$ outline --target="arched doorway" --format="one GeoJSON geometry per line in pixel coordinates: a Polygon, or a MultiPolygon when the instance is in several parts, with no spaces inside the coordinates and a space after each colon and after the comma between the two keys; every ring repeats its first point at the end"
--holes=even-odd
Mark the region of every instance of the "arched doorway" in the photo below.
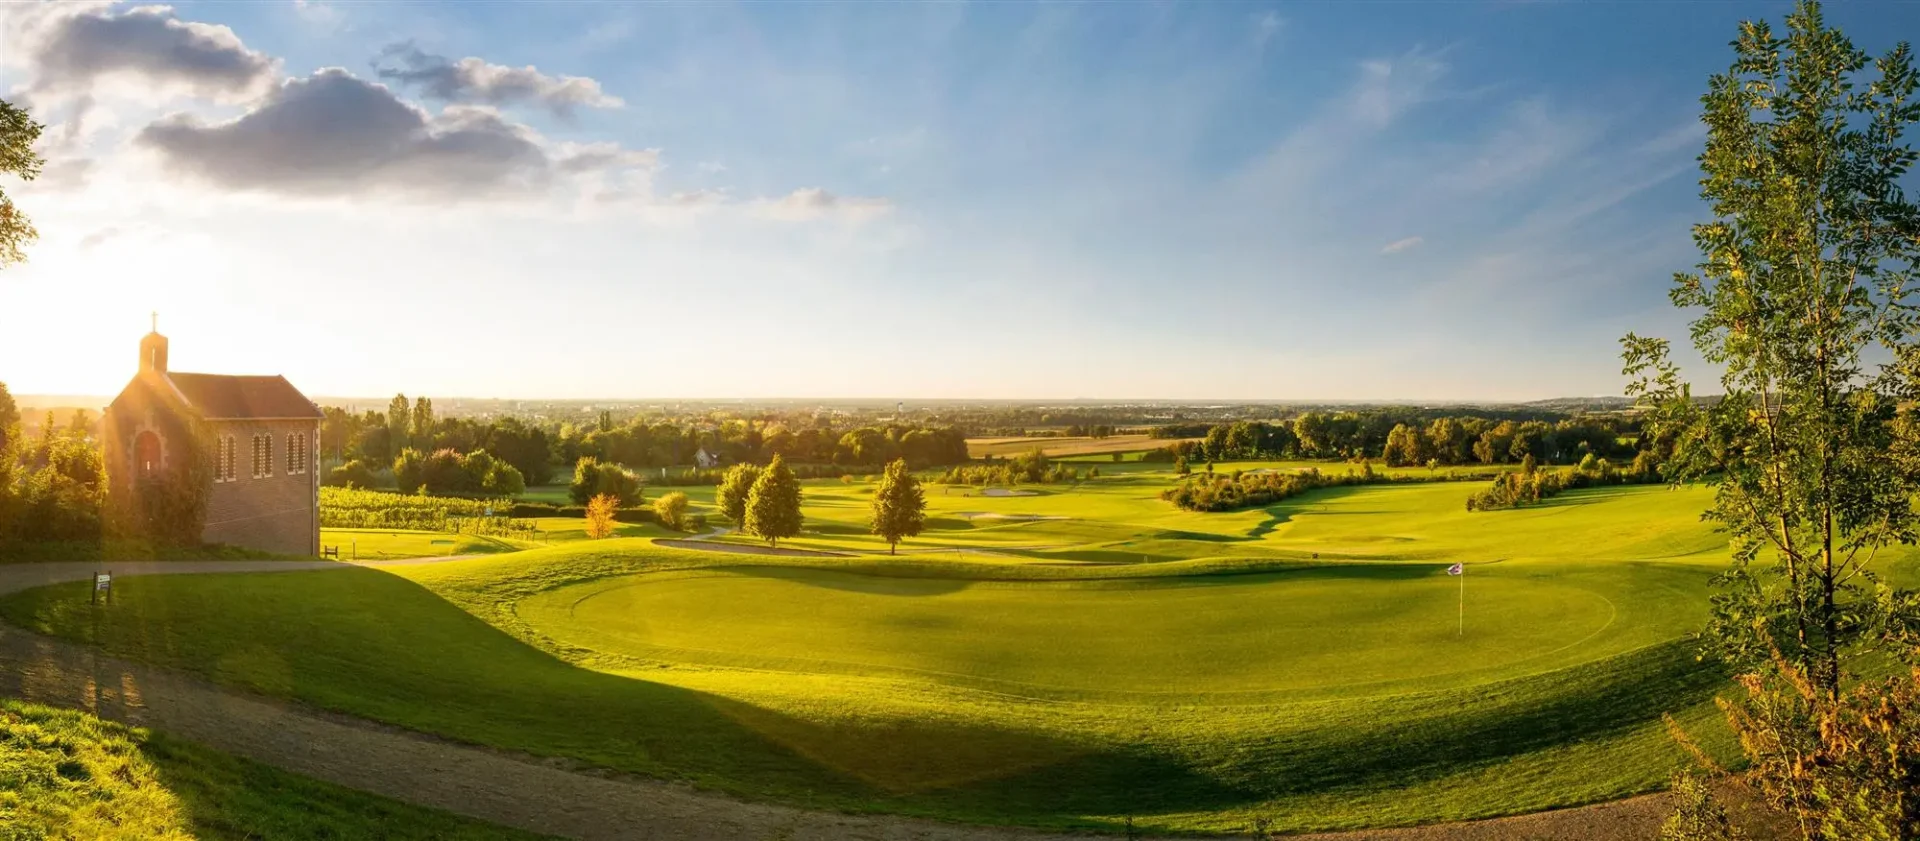
{"type": "Polygon", "coordinates": [[[139,476],[146,477],[154,475],[163,469],[163,449],[160,437],[154,431],[141,431],[134,439],[134,467],[139,476]]]}

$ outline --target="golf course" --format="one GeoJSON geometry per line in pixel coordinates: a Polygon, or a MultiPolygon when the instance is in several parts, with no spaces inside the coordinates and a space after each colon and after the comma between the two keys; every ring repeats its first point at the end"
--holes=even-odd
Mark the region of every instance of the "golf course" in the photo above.
{"type": "MultiPolygon", "coordinates": [[[[1592,803],[1657,789],[1688,761],[1664,717],[1724,759],[1737,754],[1713,701],[1726,676],[1700,661],[1692,637],[1707,621],[1709,578],[1726,564],[1726,539],[1700,520],[1710,490],[1642,484],[1572,490],[1523,509],[1469,512],[1463,502],[1484,480],[1326,487],[1262,508],[1222,513],[1183,512],[1156,495],[1176,480],[1168,466],[1129,462],[1075,483],[1001,489],[926,484],[927,529],[893,553],[867,530],[871,478],[805,482],[805,529],[769,556],[750,538],[716,529],[693,540],[655,525],[627,525],[607,540],[559,530],[543,545],[464,541],[454,547],[488,554],[429,564],[284,572],[140,577],[118,584],[112,609],[91,607],[84,584],[46,586],[0,599],[0,620],[98,646],[109,654],[194,672],[221,684],[456,740],[806,808],[914,815],[985,824],[1161,833],[1324,830],[1447,822],[1592,803]]],[[[359,532],[359,551],[425,554],[448,540],[421,534],[359,532]]],[[[696,511],[712,512],[713,488],[686,488],[696,511]]],[[[1914,563],[1902,555],[1888,569],[1909,579],[1914,563]]],[[[1234,469],[1297,469],[1279,462],[1235,464],[1234,469]]]]}

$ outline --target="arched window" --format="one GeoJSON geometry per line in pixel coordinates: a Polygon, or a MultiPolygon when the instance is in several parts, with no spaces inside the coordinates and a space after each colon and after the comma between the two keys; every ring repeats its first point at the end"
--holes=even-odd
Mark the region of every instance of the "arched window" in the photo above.
{"type": "Polygon", "coordinates": [[[237,442],[235,436],[227,435],[216,440],[214,481],[223,483],[235,481],[237,477],[237,442]]]}
{"type": "Polygon", "coordinates": [[[309,454],[307,443],[307,437],[305,433],[288,433],[286,443],[286,473],[290,475],[297,475],[307,473],[309,454]]]}
{"type": "Polygon", "coordinates": [[[163,469],[163,450],[160,437],[151,430],[139,432],[134,441],[134,467],[137,474],[143,477],[154,475],[163,469]]]}

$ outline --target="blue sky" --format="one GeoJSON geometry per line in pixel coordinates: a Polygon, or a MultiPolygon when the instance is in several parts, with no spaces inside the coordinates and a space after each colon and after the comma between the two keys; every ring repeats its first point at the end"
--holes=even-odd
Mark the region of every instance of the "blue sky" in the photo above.
{"type": "MultiPolygon", "coordinates": [[[[1449,400],[1620,393],[1616,339],[1629,329],[1683,338],[1685,317],[1666,303],[1668,276],[1695,261],[1687,226],[1703,216],[1696,194],[1697,100],[1744,17],[1780,18],[1787,3],[632,4],[425,3],[176,4],[168,27],[227,26],[248,78],[109,58],[85,67],[33,47],[79,28],[74,14],[114,21],[129,5],[14,11],[0,84],[51,124],[49,161],[87,161],[15,194],[44,232],[30,264],[0,272],[0,292],[52,317],[0,334],[0,376],[22,392],[106,392],[125,380],[149,310],[160,310],[180,369],[284,373],[312,393],[586,397],[643,396],[1096,397],[1449,400]],[[341,149],[373,148],[339,111],[289,141],[285,121],[247,120],[283,86],[315,90],[327,83],[401,101],[439,132],[470,119],[529,140],[537,188],[467,189],[469,173],[442,162],[369,178],[341,149]],[[441,62],[539,70],[546,97],[447,98],[395,75],[397,43],[441,62]],[[260,129],[233,138],[214,130],[227,120],[260,129]]],[[[1874,53],[1920,20],[1913,4],[1836,4],[1828,16],[1874,53]]]]}

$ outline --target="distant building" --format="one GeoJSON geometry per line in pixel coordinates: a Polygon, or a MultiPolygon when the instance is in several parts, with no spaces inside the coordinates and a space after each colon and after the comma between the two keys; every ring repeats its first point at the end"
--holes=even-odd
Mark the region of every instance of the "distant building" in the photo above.
{"type": "Polygon", "coordinates": [[[698,467],[704,469],[715,467],[719,465],[720,459],[718,455],[710,453],[703,446],[695,453],[695,462],[698,467]]]}
{"type": "Polygon", "coordinates": [[[139,480],[186,468],[181,460],[197,424],[203,433],[200,461],[210,484],[201,541],[296,555],[319,554],[318,441],[322,414],[316,405],[282,376],[240,376],[176,372],[168,370],[168,339],[155,331],[141,339],[139,372],[104,411],[103,434],[108,472],[118,491],[130,495],[159,491],[160,486],[139,480]]]}

